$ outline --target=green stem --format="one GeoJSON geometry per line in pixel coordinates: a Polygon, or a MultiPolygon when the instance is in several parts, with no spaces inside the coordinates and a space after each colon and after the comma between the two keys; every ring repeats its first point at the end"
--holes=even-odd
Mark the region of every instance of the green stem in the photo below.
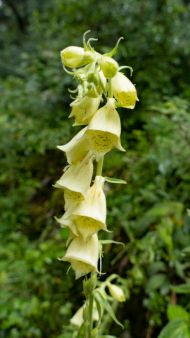
{"type": "Polygon", "coordinates": [[[103,164],[104,160],[104,156],[102,156],[97,162],[96,176],[101,176],[102,174],[103,164]]]}
{"type": "MultiPolygon", "coordinates": [[[[87,329],[88,327],[86,334],[86,338],[92,338],[93,322],[93,307],[94,299],[93,292],[96,286],[96,283],[94,283],[94,279],[96,279],[95,275],[96,273],[94,272],[92,273],[91,274],[91,278],[90,276],[89,282],[91,282],[92,288],[87,300],[88,312],[88,322],[87,329]]],[[[96,176],[100,176],[102,175],[102,171],[103,167],[104,156],[102,156],[97,162],[96,176]]]]}
{"type": "Polygon", "coordinates": [[[91,335],[93,327],[93,301],[94,303],[93,291],[89,296],[88,302],[89,302],[88,306],[89,316],[88,321],[89,319],[88,328],[88,338],[91,338],[91,335]]]}

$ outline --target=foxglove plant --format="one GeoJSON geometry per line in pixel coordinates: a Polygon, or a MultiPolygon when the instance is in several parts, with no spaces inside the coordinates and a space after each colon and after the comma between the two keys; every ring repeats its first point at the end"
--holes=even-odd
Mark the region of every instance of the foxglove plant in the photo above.
{"type": "Polygon", "coordinates": [[[83,280],[84,293],[86,298],[85,302],[70,321],[77,328],[72,337],[85,338],[92,338],[105,337],[101,331],[101,319],[105,310],[121,326],[114,314],[110,303],[114,300],[120,302],[125,301],[125,296],[121,287],[113,283],[113,280],[119,281],[119,275],[110,275],[105,282],[100,283],[97,279],[97,275],[101,273],[103,241],[98,240],[98,231],[108,231],[106,220],[106,199],[104,191],[104,185],[105,181],[116,183],[125,183],[124,181],[102,176],[104,155],[115,148],[121,151],[125,151],[120,142],[121,125],[117,107],[133,109],[138,98],[135,86],[120,70],[131,67],[120,67],[113,57],[117,50],[120,38],[111,52],[102,55],[91,46],[90,39],[86,42],[86,32],[83,39],[83,47],[69,46],[61,51],[61,58],[65,71],[71,75],[79,84],[73,92],[76,96],[71,104],[71,112],[69,117],[74,119],[74,126],[84,126],[67,144],[58,146],[61,151],[65,152],[68,164],[59,180],[55,183],[55,187],[63,190],[65,203],[65,213],[57,220],[61,226],[69,228],[69,236],[66,244],[67,250],[62,260],[68,262],[75,273],[76,279],[85,276],[83,280]]]}

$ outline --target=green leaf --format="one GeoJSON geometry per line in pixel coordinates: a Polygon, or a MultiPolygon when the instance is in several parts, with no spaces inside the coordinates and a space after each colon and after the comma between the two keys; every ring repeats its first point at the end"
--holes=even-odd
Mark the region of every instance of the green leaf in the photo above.
{"type": "Polygon", "coordinates": [[[102,304],[100,298],[99,300],[97,296],[97,299],[95,296],[95,300],[98,312],[100,320],[103,314],[103,309],[102,304]]]}
{"type": "Polygon", "coordinates": [[[184,294],[189,294],[190,292],[190,283],[184,283],[186,284],[182,284],[175,286],[171,287],[173,288],[171,289],[177,293],[184,294]]]}
{"type": "Polygon", "coordinates": [[[126,245],[122,242],[120,242],[112,240],[101,240],[99,241],[103,244],[115,244],[124,246],[126,245]]]}
{"type": "Polygon", "coordinates": [[[108,313],[115,323],[116,323],[123,328],[125,327],[119,322],[119,321],[116,317],[111,306],[108,302],[98,290],[95,294],[95,298],[100,302],[101,302],[101,303],[104,308],[108,313]]]}
{"type": "Polygon", "coordinates": [[[182,307],[178,305],[170,304],[167,309],[167,314],[168,318],[170,321],[173,320],[181,319],[186,320],[188,321],[189,319],[189,315],[187,311],[182,307]]]}
{"type": "Polygon", "coordinates": [[[190,338],[190,331],[187,324],[184,320],[173,320],[167,324],[163,329],[158,337],[159,338],[190,338]]]}
{"type": "Polygon", "coordinates": [[[128,183],[124,180],[116,178],[104,177],[106,182],[108,182],[114,184],[126,184],[128,183]]]}
{"type": "Polygon", "coordinates": [[[161,287],[166,285],[167,287],[169,284],[169,282],[166,275],[161,273],[157,273],[159,274],[156,274],[151,277],[150,278],[147,283],[147,290],[150,291],[157,289],[160,289],[161,287]]]}

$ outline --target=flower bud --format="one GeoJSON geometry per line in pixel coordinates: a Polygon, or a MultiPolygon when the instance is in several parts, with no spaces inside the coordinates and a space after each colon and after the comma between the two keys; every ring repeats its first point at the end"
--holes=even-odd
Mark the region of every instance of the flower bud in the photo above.
{"type": "MultiPolygon", "coordinates": [[[[84,313],[86,306],[86,304],[82,305],[84,306],[81,306],[70,320],[70,323],[75,326],[79,327],[83,324],[84,320],[84,313]]],[[[98,321],[99,319],[99,315],[96,304],[94,301],[93,306],[93,313],[92,317],[93,321],[98,321]]]]}
{"type": "Polygon", "coordinates": [[[79,235],[81,235],[83,238],[85,240],[96,232],[102,229],[105,230],[107,229],[105,224],[106,218],[106,199],[104,194],[103,189],[104,178],[100,176],[96,176],[94,184],[90,187],[85,196],[85,198],[78,206],[73,212],[73,214],[71,217],[75,225],[79,235]]]}
{"type": "Polygon", "coordinates": [[[97,271],[97,267],[99,252],[99,247],[97,234],[95,234],[89,238],[88,241],[84,241],[80,236],[73,239],[69,245],[65,255],[61,260],[70,262],[71,266],[75,272],[76,278],[77,279],[91,272],[96,271],[97,271]]]}
{"type": "Polygon", "coordinates": [[[60,188],[65,188],[74,192],[78,192],[83,198],[90,185],[92,178],[93,170],[93,166],[92,159],[87,156],[82,161],[75,164],[70,165],[69,167],[57,182],[56,181],[55,187],[60,188]]]}
{"type": "Polygon", "coordinates": [[[86,155],[88,154],[89,150],[89,145],[86,139],[85,134],[87,128],[84,128],[76,134],[67,144],[61,146],[57,146],[57,148],[65,152],[66,153],[67,161],[70,164],[74,164],[83,160],[86,155]]]}
{"type": "Polygon", "coordinates": [[[117,101],[119,106],[132,109],[135,107],[136,101],[138,101],[136,89],[132,82],[123,74],[120,72],[118,72],[111,80],[111,89],[113,94],[117,101]]]}
{"type": "Polygon", "coordinates": [[[101,98],[101,96],[96,97],[92,97],[86,96],[80,99],[77,99],[70,104],[70,105],[72,108],[71,115],[70,113],[69,117],[75,117],[75,125],[85,125],[89,123],[94,114],[97,110],[99,106],[101,98]]]}
{"type": "Polygon", "coordinates": [[[82,325],[84,321],[83,316],[84,309],[84,305],[80,307],[70,320],[70,323],[75,326],[80,327],[82,326],[80,325],[82,325]]]}
{"type": "Polygon", "coordinates": [[[64,66],[71,68],[75,68],[80,67],[93,61],[94,57],[92,52],[86,52],[82,47],[70,46],[61,51],[61,59],[64,66]]]}
{"type": "Polygon", "coordinates": [[[108,152],[113,148],[117,148],[122,151],[124,150],[121,145],[120,141],[121,125],[119,116],[115,108],[115,101],[113,98],[109,98],[104,106],[98,110],[90,122],[86,132],[87,137],[89,140],[90,146],[92,150],[95,154],[104,154],[108,152]]]}
{"type": "Polygon", "coordinates": [[[124,302],[126,300],[125,297],[123,290],[119,287],[118,286],[111,283],[109,283],[108,286],[109,291],[111,295],[116,301],[120,302],[124,302]]]}
{"type": "Polygon", "coordinates": [[[103,72],[104,76],[107,78],[111,78],[115,76],[118,70],[119,66],[117,62],[112,58],[108,56],[102,56],[98,62],[99,62],[100,67],[103,72]]]}

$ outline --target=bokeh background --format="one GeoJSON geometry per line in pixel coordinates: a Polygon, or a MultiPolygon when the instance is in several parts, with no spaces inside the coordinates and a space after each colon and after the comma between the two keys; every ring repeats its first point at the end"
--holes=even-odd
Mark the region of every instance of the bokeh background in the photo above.
{"type": "MultiPolygon", "coordinates": [[[[190,4],[188,0],[80,0],[48,0],[44,1],[30,0],[0,0],[0,42],[1,46],[0,69],[0,151],[1,155],[0,174],[1,195],[0,200],[0,257],[0,338],[68,338],[72,337],[72,330],[69,325],[69,319],[83,301],[81,280],[75,281],[72,271],[66,274],[68,265],[57,260],[64,254],[67,233],[60,229],[54,218],[63,212],[63,196],[61,191],[51,186],[59,178],[66,161],[63,153],[56,149],[56,145],[66,143],[76,131],[71,127],[68,88],[75,88],[72,79],[63,71],[60,59],[60,50],[70,45],[81,45],[83,33],[90,28],[90,36],[100,39],[93,46],[102,53],[109,51],[121,35],[126,39],[121,42],[116,59],[122,65],[131,65],[134,71],[132,80],[136,85],[140,101],[134,110],[119,109],[122,122],[122,143],[128,151],[124,154],[113,150],[105,159],[104,175],[126,179],[129,183],[125,186],[114,185],[106,187],[108,204],[108,225],[113,232],[109,234],[110,239],[127,243],[125,248],[115,245],[106,245],[103,268],[107,275],[117,272],[122,276],[127,302],[117,307],[117,316],[126,327],[123,331],[106,318],[104,330],[122,338],[156,338],[171,319],[185,322],[188,318],[190,285],[190,219],[186,211],[190,205],[190,119],[189,106],[190,84],[190,4]],[[167,311],[170,303],[179,305],[178,312],[167,311]]],[[[164,338],[190,337],[187,328],[180,337],[171,330],[164,338]]]]}

